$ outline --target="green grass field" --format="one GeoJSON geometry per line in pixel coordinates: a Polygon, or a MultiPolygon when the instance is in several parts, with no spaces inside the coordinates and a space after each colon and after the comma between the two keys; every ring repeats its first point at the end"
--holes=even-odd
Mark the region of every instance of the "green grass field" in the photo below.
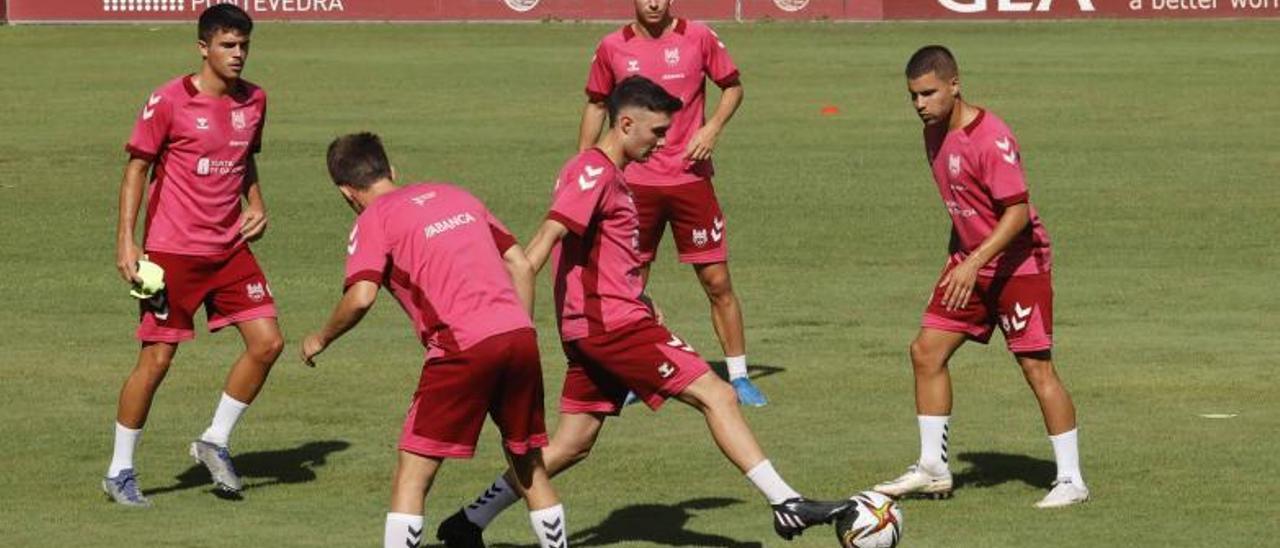
{"type": "MultiPolygon", "coordinates": [[[[717,186],[729,218],[735,283],[745,308],[749,353],[771,405],[746,412],[775,464],[795,487],[819,497],[845,496],[900,472],[918,452],[906,348],[943,258],[949,224],[923,160],[919,123],[909,107],[900,68],[916,46],[950,44],[960,57],[968,99],[999,112],[1021,137],[1032,194],[1055,243],[1057,362],[1080,410],[1084,472],[1096,499],[1083,507],[1051,513],[1030,508],[1053,478],[1052,454],[1033,400],[1002,342],[964,348],[953,361],[956,401],[951,454],[961,488],[950,502],[907,501],[904,546],[1257,546],[1277,543],[1278,329],[1280,167],[1276,22],[722,25],[717,26],[745,74],[746,102],[719,145],[717,186]],[[820,116],[824,105],[838,105],[840,115],[820,116]]],[[[184,450],[206,425],[239,339],[229,332],[184,345],[156,401],[136,462],[155,509],[134,512],[105,502],[98,485],[110,456],[116,394],[135,357],[135,306],[114,271],[114,229],[124,141],[148,91],[199,62],[189,26],[0,27],[0,234],[0,388],[0,546],[371,546],[380,539],[399,426],[419,371],[421,352],[401,313],[388,298],[313,371],[298,363],[297,342],[323,320],[338,295],[350,213],[329,185],[322,158],[326,144],[338,133],[367,129],[382,133],[403,180],[444,179],[468,186],[525,239],[545,212],[554,175],[575,145],[587,60],[607,25],[308,25],[260,24],[247,74],[271,93],[271,115],[260,165],[272,226],[255,250],[270,275],[289,347],[232,440],[248,487],[241,502],[218,500],[184,450]]],[[[558,480],[577,546],[779,546],[761,499],[717,452],[696,412],[676,404],[656,415],[636,406],[609,424],[591,460],[558,480]]],[[[676,264],[667,240],[651,287],[675,329],[712,360],[720,358],[702,294],[688,268],[676,264]]],[[[427,503],[429,529],[488,484],[500,467],[496,432],[487,428],[476,460],[448,464],[427,503]]],[[[563,370],[543,274],[538,317],[551,410],[563,370]]],[[[493,545],[527,545],[530,538],[525,512],[513,511],[496,521],[487,536],[493,545]]],[[[831,530],[821,527],[791,545],[833,546],[831,530]]]]}

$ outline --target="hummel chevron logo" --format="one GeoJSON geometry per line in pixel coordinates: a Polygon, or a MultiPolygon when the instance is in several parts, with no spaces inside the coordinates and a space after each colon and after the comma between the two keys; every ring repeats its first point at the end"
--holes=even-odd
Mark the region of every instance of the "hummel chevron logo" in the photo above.
{"type": "Polygon", "coordinates": [[[354,255],[358,245],[357,237],[358,233],[358,225],[352,228],[352,230],[349,236],[349,242],[347,246],[347,251],[349,255],[354,255]]]}
{"type": "Polygon", "coordinates": [[[584,167],[585,174],[580,175],[578,181],[581,190],[588,191],[595,187],[598,182],[600,175],[602,175],[604,171],[603,167],[598,168],[588,165],[584,167]]]}
{"type": "Polygon", "coordinates": [[[149,97],[147,105],[144,109],[142,115],[143,120],[150,120],[155,114],[154,106],[161,102],[162,97],[154,94],[149,97]]]}
{"type": "Polygon", "coordinates": [[[717,218],[713,220],[713,228],[711,231],[711,237],[713,241],[718,242],[722,240],[724,235],[723,229],[725,225],[723,218],[717,218]]]}
{"type": "Polygon", "coordinates": [[[542,521],[541,524],[547,530],[544,536],[553,546],[561,547],[566,546],[564,536],[564,531],[562,527],[562,519],[557,517],[553,522],[542,521]]]}
{"type": "Polygon", "coordinates": [[[407,548],[418,548],[420,544],[423,527],[416,530],[410,526],[407,526],[409,537],[405,542],[407,548]]]}
{"type": "Polygon", "coordinates": [[[493,500],[497,495],[503,491],[503,489],[496,485],[492,485],[468,507],[474,510],[493,500]]]}
{"type": "Polygon", "coordinates": [[[1015,302],[1015,309],[1014,307],[1015,316],[1012,320],[1012,326],[1017,330],[1023,330],[1027,325],[1029,317],[1034,308],[1034,306],[1030,308],[1023,308],[1020,303],[1015,302]]]}
{"type": "Polygon", "coordinates": [[[1018,159],[1018,152],[1011,150],[1011,142],[1007,136],[993,142],[1000,150],[1006,152],[1000,156],[1003,160],[1012,165],[1016,164],[1018,159]]]}
{"type": "Polygon", "coordinates": [[[690,345],[686,343],[673,334],[671,340],[666,343],[668,346],[689,352],[695,352],[694,348],[690,345]]]}

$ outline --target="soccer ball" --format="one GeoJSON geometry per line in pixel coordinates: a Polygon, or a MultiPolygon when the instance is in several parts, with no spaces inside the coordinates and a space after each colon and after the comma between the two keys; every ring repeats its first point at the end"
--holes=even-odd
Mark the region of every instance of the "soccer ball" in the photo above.
{"type": "Polygon", "coordinates": [[[902,536],[903,516],[901,508],[889,496],[873,491],[864,491],[852,497],[853,506],[838,518],[835,523],[835,530],[838,540],[843,548],[891,548],[897,545],[902,536]]]}

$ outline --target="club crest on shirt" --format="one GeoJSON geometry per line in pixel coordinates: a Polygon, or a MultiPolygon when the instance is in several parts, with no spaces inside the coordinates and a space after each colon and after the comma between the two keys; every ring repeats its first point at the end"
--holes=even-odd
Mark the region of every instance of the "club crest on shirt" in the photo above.
{"type": "Polygon", "coordinates": [[[201,130],[208,130],[210,126],[207,118],[203,117],[196,117],[196,129],[201,130]]]}
{"type": "Polygon", "coordinates": [[[237,130],[244,130],[247,126],[246,117],[243,110],[237,110],[232,112],[231,117],[232,126],[237,130]]]}
{"type": "Polygon", "coordinates": [[[639,72],[640,68],[638,59],[627,59],[627,72],[633,73],[635,72],[639,72]]]}
{"type": "Polygon", "coordinates": [[[247,295],[252,301],[257,302],[262,301],[266,294],[263,283],[259,282],[260,283],[250,283],[245,286],[247,295]]]}
{"type": "Polygon", "coordinates": [[[953,177],[957,177],[960,175],[962,166],[962,157],[957,154],[950,154],[948,166],[949,168],[949,172],[953,177]]]}
{"type": "Polygon", "coordinates": [[[665,59],[668,65],[673,67],[679,64],[680,58],[680,52],[678,47],[674,48],[664,49],[665,59]]]}
{"type": "Polygon", "coordinates": [[[708,242],[708,234],[706,229],[692,229],[692,241],[694,245],[700,248],[705,246],[708,242]]]}

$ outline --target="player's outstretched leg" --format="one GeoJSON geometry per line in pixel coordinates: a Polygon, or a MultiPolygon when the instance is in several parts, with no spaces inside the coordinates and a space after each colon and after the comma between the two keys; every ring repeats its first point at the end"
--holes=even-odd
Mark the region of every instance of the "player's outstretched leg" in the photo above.
{"type": "MultiPolygon", "coordinates": [[[[521,498],[513,470],[508,470],[501,475],[471,503],[453,514],[439,525],[436,536],[447,548],[483,548],[482,532],[499,514],[521,498]]],[[[606,416],[595,413],[562,413],[555,431],[548,446],[541,451],[548,477],[554,477],[587,458],[598,437],[606,416]]]]}
{"type": "Polygon", "coordinates": [[[113,456],[102,484],[103,490],[113,501],[127,506],[142,507],[150,506],[150,501],[143,495],[138,483],[133,462],[134,453],[149,413],[155,392],[165,377],[178,347],[172,343],[149,342],[142,345],[136,365],[123,385],[119,396],[113,456]]]}
{"type": "Polygon", "coordinates": [[[947,364],[950,357],[966,339],[966,334],[923,328],[909,347],[915,379],[915,395],[921,448],[919,459],[901,476],[874,486],[874,490],[893,497],[911,496],[936,499],[948,498],[952,495],[953,482],[949,467],[949,423],[952,399],[950,378],[947,364]]]}
{"type": "Polygon", "coordinates": [[[849,507],[850,501],[818,501],[805,498],[789,486],[766,458],[739,407],[736,394],[732,387],[712,374],[704,374],[685,388],[677,398],[699,410],[703,414],[715,442],[722,452],[765,497],[772,508],[775,533],[788,541],[813,525],[829,523],[849,507]]]}
{"type": "Polygon", "coordinates": [[[1039,508],[1053,508],[1073,505],[1089,500],[1090,494],[1080,471],[1075,408],[1070,396],[1057,374],[1048,351],[1036,353],[1018,353],[1017,360],[1029,385],[1034,392],[1043,414],[1046,428],[1054,450],[1057,472],[1053,489],[1035,506],[1039,508]]]}
{"type": "Polygon", "coordinates": [[[741,404],[756,407],[767,406],[767,399],[755,384],[749,379],[747,368],[744,328],[740,303],[734,291],[727,261],[707,264],[698,264],[694,266],[698,278],[710,302],[712,322],[724,354],[730,382],[741,404]]]}
{"type": "Polygon", "coordinates": [[[243,337],[245,349],[232,367],[209,427],[191,445],[189,451],[192,457],[207,468],[217,488],[226,492],[237,493],[242,489],[242,482],[233,465],[229,447],[229,436],[243,413],[257,396],[283,347],[283,339],[275,318],[261,318],[236,324],[243,337]]]}

